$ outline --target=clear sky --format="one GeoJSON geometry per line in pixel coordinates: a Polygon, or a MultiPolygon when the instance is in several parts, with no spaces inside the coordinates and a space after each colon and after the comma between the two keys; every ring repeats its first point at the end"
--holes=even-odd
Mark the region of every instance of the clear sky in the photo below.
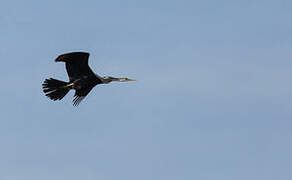
{"type": "Polygon", "coordinates": [[[145,1],[125,0],[87,0],[73,1],[51,0],[47,1],[31,0],[2,0],[0,8],[0,78],[1,82],[0,121],[0,180],[168,180],[280,180],[292,179],[291,171],[292,167],[292,121],[292,50],[292,2],[288,0],[149,0],[145,1]],[[52,77],[63,80],[68,80],[63,63],[54,63],[55,58],[60,54],[79,50],[91,52],[89,63],[96,74],[134,78],[137,82],[113,84],[96,86],[76,109],[71,103],[74,92],[70,92],[62,101],[54,102],[44,96],[41,86],[44,79],[52,77]]]}

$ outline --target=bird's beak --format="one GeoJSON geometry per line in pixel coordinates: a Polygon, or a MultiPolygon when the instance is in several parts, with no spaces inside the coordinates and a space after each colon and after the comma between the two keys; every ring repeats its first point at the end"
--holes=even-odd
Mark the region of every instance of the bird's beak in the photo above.
{"type": "Polygon", "coordinates": [[[120,81],[123,82],[135,81],[137,80],[126,78],[121,78],[120,81]]]}
{"type": "Polygon", "coordinates": [[[124,81],[135,81],[137,80],[131,79],[127,79],[124,81]]]}

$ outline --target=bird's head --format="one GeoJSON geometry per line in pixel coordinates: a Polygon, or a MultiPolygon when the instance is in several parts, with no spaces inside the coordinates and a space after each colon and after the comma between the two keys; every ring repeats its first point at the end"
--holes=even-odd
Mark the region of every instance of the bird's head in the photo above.
{"type": "Polygon", "coordinates": [[[104,84],[105,83],[109,83],[113,81],[124,82],[136,81],[137,80],[126,78],[118,78],[107,76],[103,77],[104,84]]]}

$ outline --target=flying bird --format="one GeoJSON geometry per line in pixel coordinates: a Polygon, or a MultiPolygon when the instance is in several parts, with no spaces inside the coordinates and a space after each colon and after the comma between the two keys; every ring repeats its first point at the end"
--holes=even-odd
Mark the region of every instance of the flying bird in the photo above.
{"type": "Polygon", "coordinates": [[[136,81],[132,79],[126,78],[118,78],[107,76],[102,77],[94,73],[88,65],[89,53],[85,52],[72,52],[70,53],[62,54],[55,59],[55,62],[65,62],[67,73],[69,77],[69,82],[65,82],[60,80],[54,79],[53,78],[47,79],[42,83],[43,91],[46,96],[55,101],[57,100],[61,100],[71,89],[76,91],[75,92],[73,103],[74,106],[78,106],[79,104],[94,87],[99,84],[107,84],[113,81],[123,82],[136,81]]]}

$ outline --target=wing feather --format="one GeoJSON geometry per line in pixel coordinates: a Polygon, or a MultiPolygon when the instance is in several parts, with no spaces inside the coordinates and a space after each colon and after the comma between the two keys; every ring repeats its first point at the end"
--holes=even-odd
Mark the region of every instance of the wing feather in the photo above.
{"type": "Polygon", "coordinates": [[[73,100],[73,104],[74,106],[78,106],[81,101],[85,98],[92,89],[94,86],[91,86],[87,88],[83,88],[75,91],[74,99],[73,100]]]}
{"type": "Polygon", "coordinates": [[[94,73],[90,68],[88,64],[89,55],[90,55],[89,53],[85,52],[73,52],[69,53],[63,54],[57,57],[55,61],[58,62],[65,62],[66,66],[67,73],[69,77],[70,81],[81,78],[81,77],[86,76],[93,75],[94,73]]]}
{"type": "Polygon", "coordinates": [[[75,95],[73,101],[73,106],[78,106],[81,101],[85,98],[85,96],[81,96],[75,95]]]}

